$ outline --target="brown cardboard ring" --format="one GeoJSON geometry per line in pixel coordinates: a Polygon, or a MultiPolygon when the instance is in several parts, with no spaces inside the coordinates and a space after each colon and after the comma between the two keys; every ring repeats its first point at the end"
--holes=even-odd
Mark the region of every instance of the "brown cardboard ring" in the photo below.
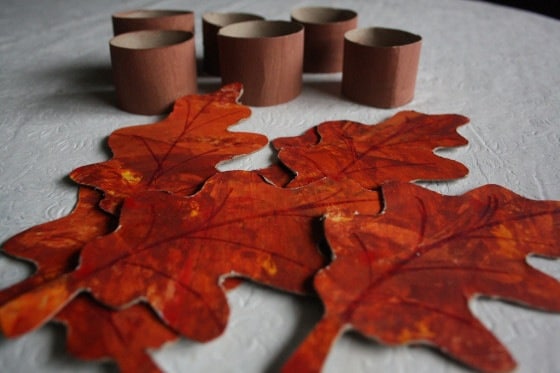
{"type": "Polygon", "coordinates": [[[235,23],[221,29],[218,35],[229,37],[249,39],[278,38],[289,37],[289,36],[303,31],[303,26],[293,22],[277,20],[255,20],[235,23]]]}
{"type": "Polygon", "coordinates": [[[112,17],[113,33],[115,36],[126,32],[155,29],[179,30],[188,31],[194,33],[195,23],[194,12],[187,10],[159,10],[138,9],[114,13],[112,17]]]}
{"type": "Polygon", "coordinates": [[[304,72],[315,73],[332,73],[342,71],[343,61],[344,33],[348,31],[356,28],[358,21],[358,15],[354,10],[326,7],[302,7],[294,9],[291,13],[291,19],[295,22],[303,24],[305,28],[304,37],[304,72]]]}
{"type": "Polygon", "coordinates": [[[344,61],[342,79],[342,95],[353,101],[374,107],[389,108],[401,106],[413,100],[422,42],[421,36],[402,30],[378,27],[369,28],[357,29],[346,32],[344,42],[344,61]]]}
{"type": "Polygon", "coordinates": [[[321,24],[321,25],[337,23],[344,23],[356,19],[358,15],[354,10],[328,7],[315,7],[303,7],[294,9],[291,13],[291,17],[294,21],[305,24],[321,24]]]}
{"type": "Polygon", "coordinates": [[[228,12],[224,13],[216,12],[208,12],[203,14],[202,18],[203,34],[203,65],[206,72],[213,75],[220,75],[219,66],[219,54],[217,36],[219,29],[230,24],[253,20],[265,20],[262,16],[250,13],[246,13],[228,12]]]}
{"type": "Polygon", "coordinates": [[[262,21],[257,20],[232,24],[221,28],[218,34],[218,38],[222,84],[237,82],[242,83],[244,87],[243,102],[252,106],[267,106],[279,104],[292,100],[300,94],[302,87],[303,53],[303,26],[297,23],[285,21],[262,21]]]}
{"type": "Polygon", "coordinates": [[[114,82],[117,96],[117,105],[123,110],[136,114],[153,115],[165,113],[170,110],[175,100],[182,96],[197,92],[197,81],[194,36],[191,32],[179,30],[143,30],[118,35],[112,38],[109,43],[114,82]]]}

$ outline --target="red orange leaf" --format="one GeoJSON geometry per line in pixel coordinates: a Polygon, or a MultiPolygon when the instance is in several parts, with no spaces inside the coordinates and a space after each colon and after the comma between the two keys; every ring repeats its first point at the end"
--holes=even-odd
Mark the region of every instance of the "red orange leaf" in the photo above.
{"type": "Polygon", "coordinates": [[[67,347],[71,354],[85,360],[113,359],[118,363],[121,373],[151,373],[160,372],[160,369],[156,366],[147,352],[148,349],[161,347],[165,343],[177,339],[178,335],[162,324],[155,314],[145,304],[137,304],[123,310],[115,311],[98,304],[92,299],[84,295],[76,298],[57,315],[56,319],[66,324],[68,330],[67,335],[67,347]]]}
{"type": "MultiPolygon", "coordinates": [[[[317,125],[305,131],[302,135],[291,137],[277,138],[271,142],[271,143],[277,152],[286,147],[294,147],[299,146],[304,148],[318,143],[320,139],[319,135],[317,132],[317,125]]],[[[265,179],[275,185],[285,187],[292,181],[296,174],[281,162],[279,160],[266,167],[257,171],[257,173],[264,177],[265,179]]]]}
{"type": "Polygon", "coordinates": [[[431,344],[466,364],[483,371],[501,372],[513,369],[515,362],[503,345],[469,311],[468,300],[478,295],[496,297],[546,310],[560,312],[560,282],[536,270],[526,263],[527,255],[560,257],[560,202],[528,200],[504,188],[490,185],[481,187],[461,196],[443,196],[411,184],[393,183],[383,187],[385,210],[379,215],[329,214],[325,222],[325,231],[335,259],[328,268],[319,272],[315,279],[315,286],[326,308],[324,317],[311,335],[286,365],[285,371],[311,372],[319,370],[334,339],[349,326],[368,336],[389,344],[420,343],[431,344]]]}
{"type": "Polygon", "coordinates": [[[99,209],[98,204],[101,197],[99,193],[89,188],[80,188],[76,207],[71,214],[54,221],[45,223],[29,229],[13,237],[3,244],[3,252],[20,259],[33,262],[36,266],[36,272],[30,277],[0,292],[0,305],[18,295],[36,287],[76,268],[80,251],[85,244],[97,237],[109,233],[114,225],[113,218],[99,209]]]}
{"type": "MultiPolygon", "coordinates": [[[[390,181],[437,180],[453,179],[465,176],[468,172],[465,166],[455,161],[437,156],[433,151],[438,148],[464,145],[468,142],[456,132],[458,127],[468,122],[468,118],[458,115],[431,115],[410,111],[404,111],[376,125],[369,125],[348,121],[339,121],[325,122],[298,137],[277,139],[272,142],[278,152],[279,160],[297,175],[289,185],[291,187],[301,186],[327,176],[333,179],[351,178],[367,188],[375,188],[384,183],[390,181]]],[[[274,182],[283,183],[287,179],[280,177],[276,171],[270,176],[265,169],[263,175],[274,182]]]]}
{"type": "Polygon", "coordinates": [[[121,307],[141,299],[146,299],[166,323],[182,334],[195,340],[204,341],[218,336],[225,327],[229,312],[221,283],[226,276],[240,276],[288,291],[303,293],[307,291],[312,276],[325,262],[317,247],[322,232],[316,230],[319,217],[326,212],[332,212],[342,208],[373,214],[379,211],[378,193],[367,190],[352,182],[336,182],[326,179],[302,188],[286,189],[272,186],[252,172],[238,171],[218,174],[209,179],[200,191],[188,198],[161,192],[146,192],[127,199],[122,208],[119,228],[113,233],[92,242],[84,248],[80,266],[75,272],[22,295],[0,308],[0,324],[4,333],[9,336],[24,333],[46,321],[76,294],[88,288],[98,300],[114,307],[121,307]]]}
{"type": "MultiPolygon", "coordinates": [[[[318,131],[319,126],[315,126],[307,130],[302,134],[298,136],[290,137],[277,138],[271,142],[276,150],[281,150],[287,147],[305,147],[318,144],[321,139],[321,137],[318,131]]],[[[335,122],[326,122],[324,123],[337,123],[335,122]]]]}
{"type": "Polygon", "coordinates": [[[230,84],[211,94],[186,96],[177,100],[172,113],[165,119],[157,123],[120,129],[110,135],[108,142],[114,157],[108,161],[79,168],[71,173],[71,178],[79,183],[95,187],[103,191],[106,198],[100,205],[108,211],[115,212],[124,198],[146,190],[164,191],[186,195],[196,191],[206,179],[217,172],[215,166],[222,161],[230,159],[236,156],[252,152],[267,144],[268,140],[264,135],[227,131],[229,127],[250,115],[250,108],[236,103],[242,91],[241,84],[230,84]]]}
{"type": "Polygon", "coordinates": [[[255,171],[260,175],[266,180],[272,184],[277,186],[284,187],[294,178],[295,174],[280,162],[276,162],[265,168],[255,171]]]}

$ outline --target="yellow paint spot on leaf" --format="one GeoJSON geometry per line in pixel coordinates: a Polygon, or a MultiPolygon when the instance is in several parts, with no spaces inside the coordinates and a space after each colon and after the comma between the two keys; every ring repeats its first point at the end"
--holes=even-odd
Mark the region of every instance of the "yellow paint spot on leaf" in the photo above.
{"type": "Polygon", "coordinates": [[[188,205],[190,206],[190,210],[189,214],[191,218],[193,218],[199,215],[200,209],[200,205],[197,203],[193,201],[188,205]]]}
{"type": "Polygon", "coordinates": [[[405,328],[401,330],[398,336],[398,340],[402,343],[406,343],[412,340],[417,340],[419,339],[428,340],[434,337],[435,335],[433,331],[428,324],[423,322],[419,322],[412,326],[412,328],[405,328]]]}
{"type": "Polygon", "coordinates": [[[518,251],[517,251],[514,243],[515,241],[515,233],[513,232],[503,225],[500,225],[492,229],[492,235],[497,238],[501,239],[497,241],[499,245],[501,250],[501,255],[509,257],[514,258],[518,256],[518,251]]]}
{"type": "Polygon", "coordinates": [[[270,256],[265,260],[263,261],[262,266],[262,267],[269,275],[274,276],[277,272],[277,268],[274,262],[270,256]]]}
{"type": "Polygon", "coordinates": [[[121,173],[122,178],[128,183],[131,184],[137,184],[141,181],[142,177],[130,170],[123,170],[121,173]]]}
{"type": "Polygon", "coordinates": [[[508,239],[514,238],[512,233],[508,228],[503,225],[497,225],[493,230],[493,234],[497,237],[508,239]]]}
{"type": "Polygon", "coordinates": [[[335,222],[341,222],[339,223],[347,222],[351,221],[353,217],[356,213],[353,215],[335,208],[330,208],[325,215],[327,219],[329,219],[335,222]]]}

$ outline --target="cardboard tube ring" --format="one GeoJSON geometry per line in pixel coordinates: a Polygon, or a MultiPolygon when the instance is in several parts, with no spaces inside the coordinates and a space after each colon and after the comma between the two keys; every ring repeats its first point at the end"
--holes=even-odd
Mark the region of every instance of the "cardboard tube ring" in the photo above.
{"type": "Polygon", "coordinates": [[[218,37],[222,83],[241,82],[244,86],[244,93],[241,99],[244,103],[254,106],[268,106],[283,103],[295,98],[300,94],[302,86],[303,54],[303,26],[297,23],[282,21],[248,21],[229,25],[219,30],[218,37]]]}
{"type": "Polygon", "coordinates": [[[197,92],[196,59],[195,55],[193,34],[187,31],[167,30],[145,30],[122,34],[114,37],[109,42],[113,75],[117,97],[117,103],[120,108],[131,113],[150,115],[160,114],[170,110],[174,101],[181,96],[197,92]]]}
{"type": "Polygon", "coordinates": [[[204,71],[212,75],[220,75],[219,53],[217,37],[219,30],[223,27],[236,23],[253,20],[263,20],[264,18],[259,15],[248,13],[231,13],[208,12],[202,15],[203,37],[203,61],[204,71]]]}
{"type": "Polygon", "coordinates": [[[128,32],[144,30],[160,29],[171,30],[180,30],[194,33],[195,23],[193,11],[171,10],[149,10],[139,9],[129,11],[119,12],[112,15],[113,35],[119,35],[128,32]]]}
{"type": "Polygon", "coordinates": [[[305,28],[304,35],[304,72],[319,73],[329,73],[342,71],[343,61],[344,33],[357,27],[358,15],[354,10],[325,7],[303,7],[292,10],[291,19],[295,22],[303,24],[305,28]]]}
{"type": "Polygon", "coordinates": [[[401,106],[413,100],[419,62],[422,38],[418,35],[405,31],[385,28],[373,27],[348,31],[345,35],[344,50],[344,59],[342,79],[342,94],[353,101],[374,107],[389,108],[401,106]]]}

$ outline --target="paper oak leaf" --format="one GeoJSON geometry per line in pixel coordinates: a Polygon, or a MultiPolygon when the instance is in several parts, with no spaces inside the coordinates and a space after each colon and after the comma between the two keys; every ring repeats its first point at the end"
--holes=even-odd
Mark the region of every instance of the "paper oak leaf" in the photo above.
{"type": "Polygon", "coordinates": [[[388,345],[415,343],[433,345],[443,352],[476,369],[491,372],[509,371],[517,365],[504,346],[470,312],[468,300],[479,295],[499,298],[544,310],[560,312],[560,282],[526,264],[526,256],[560,257],[560,202],[529,200],[499,186],[483,186],[461,196],[444,196],[408,183],[392,183],[383,187],[384,211],[379,215],[353,215],[329,214],[325,221],[325,233],[333,254],[334,262],[315,276],[315,286],[325,306],[323,318],[284,367],[285,372],[318,372],[333,342],[342,331],[351,328],[388,345]]]}
{"type": "Polygon", "coordinates": [[[109,233],[115,226],[114,218],[97,207],[101,197],[99,193],[89,188],[81,187],[78,194],[78,201],[73,211],[68,215],[56,220],[35,226],[13,237],[4,243],[2,247],[3,252],[13,257],[32,262],[36,267],[35,273],[26,279],[10,287],[0,291],[0,305],[17,296],[76,268],[80,252],[84,245],[95,238],[109,233]]]}
{"type": "MultiPolygon", "coordinates": [[[[110,357],[117,361],[123,372],[159,372],[157,368],[146,353],[146,349],[157,347],[162,343],[176,339],[177,335],[164,326],[146,306],[138,305],[122,311],[111,310],[98,304],[85,296],[78,296],[55,317],[69,326],[68,348],[72,354],[85,360],[100,359],[110,357]]],[[[78,201],[73,211],[65,217],[33,227],[13,237],[3,245],[3,252],[19,259],[33,262],[36,266],[36,272],[26,279],[6,289],[0,290],[0,305],[22,294],[72,271],[77,267],[80,253],[83,247],[89,242],[112,231],[115,226],[115,218],[99,209],[98,205],[101,195],[93,189],[81,187],[78,194],[78,201]]]]}
{"type": "MultiPolygon", "coordinates": [[[[431,115],[410,111],[403,111],[376,125],[367,125],[350,121],[335,121],[325,122],[297,137],[276,139],[272,143],[277,150],[279,160],[297,176],[287,185],[291,187],[298,187],[314,181],[326,176],[336,180],[343,178],[351,178],[366,188],[373,189],[386,182],[392,181],[439,180],[455,179],[467,175],[468,169],[458,162],[438,156],[433,151],[438,148],[466,145],[468,141],[457,133],[457,128],[467,123],[469,118],[454,114],[431,115]]],[[[292,177],[276,165],[261,172],[265,177],[278,185],[283,185],[292,177]]]]}
{"type": "Polygon", "coordinates": [[[275,162],[270,165],[264,168],[254,171],[260,175],[271,184],[281,187],[284,187],[288,185],[290,181],[292,181],[295,176],[296,175],[280,162],[275,162]]]}
{"type": "Polygon", "coordinates": [[[79,295],[56,316],[56,320],[65,324],[67,328],[67,349],[71,354],[84,360],[98,360],[110,358],[116,361],[122,373],[154,373],[162,371],[154,363],[148,353],[148,349],[159,348],[165,343],[176,340],[178,335],[165,326],[152,311],[144,304],[137,304],[125,309],[116,311],[100,305],[96,301],[85,295],[79,295]]]}
{"type": "Polygon", "coordinates": [[[102,303],[118,308],[143,299],[151,305],[165,323],[184,336],[200,341],[207,341],[221,334],[227,322],[229,310],[221,283],[226,276],[240,276],[284,290],[299,293],[308,293],[311,278],[326,262],[316,246],[322,234],[318,229],[318,217],[325,213],[345,209],[370,214],[380,212],[379,193],[367,190],[350,181],[345,183],[324,179],[302,188],[287,189],[276,187],[265,182],[255,172],[233,171],[215,175],[206,182],[200,191],[188,198],[161,192],[146,192],[126,199],[122,207],[119,228],[114,232],[87,245],[82,252],[81,263],[76,271],[24,294],[0,308],[0,324],[5,335],[12,336],[19,335],[39,326],[48,320],[76,294],[87,289],[102,303]]]}
{"type": "Polygon", "coordinates": [[[259,134],[227,131],[229,127],[250,116],[250,109],[237,103],[243,87],[238,83],[225,86],[213,93],[204,95],[189,95],[176,100],[172,113],[162,121],[152,124],[128,127],[115,131],[109,136],[108,144],[113,153],[113,158],[108,161],[81,167],[71,173],[71,178],[78,183],[94,187],[105,192],[105,198],[101,203],[101,207],[110,212],[115,212],[124,198],[146,190],[165,191],[184,195],[195,192],[206,179],[217,172],[215,166],[219,163],[237,156],[253,152],[267,144],[267,138],[259,134]]]}

